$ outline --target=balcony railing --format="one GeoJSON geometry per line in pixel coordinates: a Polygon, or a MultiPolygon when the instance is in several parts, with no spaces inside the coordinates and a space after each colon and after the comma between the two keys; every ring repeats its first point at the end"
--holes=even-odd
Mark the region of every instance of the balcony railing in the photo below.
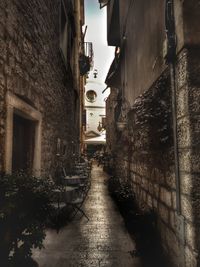
{"type": "Polygon", "coordinates": [[[89,57],[93,57],[93,46],[92,42],[84,42],[84,49],[85,55],[89,57]]]}
{"type": "Polygon", "coordinates": [[[90,61],[91,70],[93,67],[94,63],[93,59],[94,55],[93,50],[93,43],[91,42],[84,42],[84,52],[85,56],[89,57],[90,61]]]}

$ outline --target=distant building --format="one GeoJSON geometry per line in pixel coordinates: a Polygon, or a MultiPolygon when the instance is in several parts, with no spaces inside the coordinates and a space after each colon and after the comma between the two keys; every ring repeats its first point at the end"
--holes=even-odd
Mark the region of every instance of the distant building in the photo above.
{"type": "Polygon", "coordinates": [[[90,72],[90,78],[86,81],[85,92],[85,107],[86,117],[85,138],[85,142],[87,149],[87,150],[92,151],[100,150],[104,146],[105,146],[106,141],[105,136],[105,104],[106,98],[108,95],[108,89],[104,94],[103,91],[106,86],[105,84],[99,81],[95,78],[92,79],[92,75],[90,72]]]}
{"type": "Polygon", "coordinates": [[[11,172],[21,169],[32,169],[34,174],[40,175],[41,171],[46,174],[53,174],[57,165],[62,163],[67,167],[71,164],[74,153],[78,152],[81,138],[81,127],[82,123],[80,118],[81,106],[80,101],[85,79],[80,78],[79,67],[79,55],[81,51],[82,36],[81,27],[84,23],[84,0],[70,1],[58,0],[32,1],[0,1],[0,97],[0,171],[11,172]]]}
{"type": "Polygon", "coordinates": [[[107,1],[99,0],[102,6],[107,4],[108,45],[116,47],[115,58],[110,68],[106,81],[107,85],[111,87],[111,93],[107,101],[107,145],[116,179],[127,183],[133,190],[138,207],[146,214],[152,213],[156,215],[156,226],[159,231],[165,252],[173,263],[169,266],[194,267],[200,266],[200,256],[199,252],[200,240],[199,230],[200,224],[199,194],[200,188],[199,178],[200,168],[200,144],[199,139],[200,129],[199,125],[200,111],[199,107],[200,99],[200,29],[199,22],[200,6],[197,0],[158,0],[152,1],[130,0],[113,0],[107,1]]]}

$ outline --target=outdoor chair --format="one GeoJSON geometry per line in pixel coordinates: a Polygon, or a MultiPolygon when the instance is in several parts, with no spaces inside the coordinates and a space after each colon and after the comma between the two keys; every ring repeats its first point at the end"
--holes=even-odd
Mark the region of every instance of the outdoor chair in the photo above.
{"type": "Polygon", "coordinates": [[[89,219],[85,212],[84,211],[82,207],[83,204],[85,200],[85,197],[84,196],[80,196],[76,198],[71,200],[72,201],[66,201],[66,205],[70,206],[73,209],[69,219],[72,220],[73,220],[75,216],[76,216],[78,212],[82,215],[81,216],[80,218],[82,218],[84,216],[89,222],[89,219]]]}
{"type": "Polygon", "coordinates": [[[63,173],[64,177],[63,180],[63,184],[67,185],[68,186],[74,186],[78,187],[78,189],[74,197],[70,199],[66,199],[66,202],[65,200],[66,205],[71,207],[72,208],[72,212],[70,218],[71,220],[75,217],[77,213],[80,213],[82,218],[82,216],[83,216],[87,218],[87,220],[89,220],[88,216],[87,216],[82,207],[83,204],[87,196],[90,186],[90,182],[88,182],[88,175],[82,176],[83,174],[79,176],[71,176],[71,178],[68,176],[66,176],[66,172],[64,167],[63,169],[63,173]]]}
{"type": "Polygon", "coordinates": [[[83,205],[90,187],[89,171],[86,168],[85,163],[78,168],[79,172],[80,170],[79,174],[74,172],[75,176],[76,175],[75,179],[66,179],[66,177],[73,177],[67,175],[65,168],[58,166],[56,169],[54,178],[50,176],[52,183],[56,186],[52,193],[52,200],[51,204],[52,208],[51,213],[49,216],[50,222],[49,220],[50,225],[59,229],[67,220],[73,220],[78,213],[81,215],[80,218],[85,217],[89,222],[89,219],[83,209],[83,205]]]}
{"type": "Polygon", "coordinates": [[[74,205],[70,204],[71,200],[76,198],[77,194],[79,190],[79,187],[75,186],[71,186],[63,184],[63,178],[59,177],[59,180],[57,176],[55,181],[50,175],[53,184],[54,183],[55,187],[52,192],[51,205],[52,209],[49,215],[49,224],[54,227],[58,227],[58,229],[60,225],[64,225],[64,221],[70,220],[71,214],[69,213],[74,213],[74,209],[75,209],[74,205]]]}
{"type": "Polygon", "coordinates": [[[51,211],[49,215],[49,222],[51,226],[56,227],[59,225],[60,215],[62,211],[66,206],[65,202],[63,200],[63,190],[59,189],[60,188],[55,188],[52,193],[51,206],[51,211]]]}

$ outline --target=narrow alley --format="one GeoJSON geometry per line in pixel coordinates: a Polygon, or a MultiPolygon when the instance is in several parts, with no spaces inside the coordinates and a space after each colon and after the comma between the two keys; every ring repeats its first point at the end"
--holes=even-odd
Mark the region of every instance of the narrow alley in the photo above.
{"type": "Polygon", "coordinates": [[[200,46],[200,0],[13,0],[0,0],[0,239],[0,267],[145,267],[200,267],[200,46]]]}
{"type": "Polygon", "coordinates": [[[91,188],[88,194],[84,209],[90,220],[88,221],[84,216],[79,220],[77,219],[63,228],[58,233],[54,230],[48,230],[44,244],[45,249],[39,250],[35,250],[33,253],[33,258],[39,263],[39,267],[78,267],[82,266],[97,267],[110,266],[117,267],[139,267],[140,265],[139,258],[133,258],[130,253],[136,248],[125,227],[124,222],[117,208],[109,195],[107,184],[107,180],[108,176],[103,172],[101,167],[94,165],[92,171],[92,181],[91,188]]]}

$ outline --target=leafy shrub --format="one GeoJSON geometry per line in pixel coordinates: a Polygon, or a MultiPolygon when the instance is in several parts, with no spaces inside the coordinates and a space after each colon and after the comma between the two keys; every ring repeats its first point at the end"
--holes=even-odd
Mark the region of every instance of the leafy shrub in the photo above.
{"type": "Polygon", "coordinates": [[[46,178],[38,178],[23,172],[20,172],[9,175],[1,174],[0,177],[1,181],[0,186],[0,234],[1,238],[0,249],[0,265],[5,264],[2,266],[23,266],[21,262],[19,264],[19,259],[26,262],[30,259],[31,253],[31,248],[34,247],[42,248],[42,243],[45,236],[44,232],[46,221],[52,209],[50,203],[54,186],[50,180],[46,178]],[[18,265],[12,263],[18,261],[18,265]]]}
{"type": "Polygon", "coordinates": [[[108,184],[108,187],[110,192],[115,198],[119,202],[123,202],[129,200],[133,200],[134,196],[134,194],[129,184],[125,181],[120,181],[118,178],[114,177],[110,177],[108,184]]]}

